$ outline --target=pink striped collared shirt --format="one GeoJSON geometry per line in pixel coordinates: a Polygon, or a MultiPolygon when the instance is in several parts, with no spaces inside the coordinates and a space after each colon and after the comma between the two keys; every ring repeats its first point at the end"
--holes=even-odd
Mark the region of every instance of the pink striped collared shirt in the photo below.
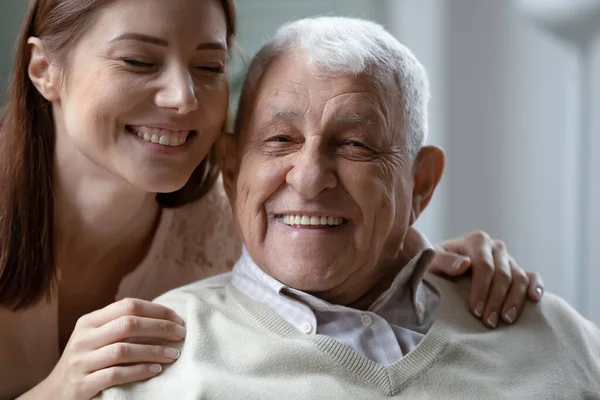
{"type": "Polygon", "coordinates": [[[370,360],[386,366],[396,362],[418,345],[433,323],[434,315],[440,300],[438,293],[423,279],[435,254],[431,245],[427,242],[427,247],[421,251],[400,270],[389,289],[380,295],[366,311],[359,310],[344,306],[331,304],[307,293],[296,290],[285,285],[268,275],[256,265],[244,247],[240,258],[233,268],[232,283],[236,288],[249,297],[264,304],[298,330],[308,335],[323,334],[334,338],[370,360]]]}

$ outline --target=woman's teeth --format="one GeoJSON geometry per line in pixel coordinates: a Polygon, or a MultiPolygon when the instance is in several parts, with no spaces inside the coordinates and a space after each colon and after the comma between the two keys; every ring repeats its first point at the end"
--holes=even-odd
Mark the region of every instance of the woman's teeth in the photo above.
{"type": "Polygon", "coordinates": [[[156,144],[175,147],[185,144],[190,131],[176,130],[177,131],[162,129],[136,127],[131,127],[132,132],[145,141],[156,144]]]}
{"type": "Polygon", "coordinates": [[[345,221],[345,219],[340,217],[322,216],[293,215],[286,215],[281,216],[284,223],[291,226],[294,225],[322,225],[337,226],[343,224],[345,221]]]}

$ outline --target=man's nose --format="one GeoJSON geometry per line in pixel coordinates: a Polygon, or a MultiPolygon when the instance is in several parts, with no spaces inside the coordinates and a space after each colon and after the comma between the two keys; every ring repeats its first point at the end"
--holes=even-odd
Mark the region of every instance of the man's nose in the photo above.
{"type": "Polygon", "coordinates": [[[174,110],[179,114],[184,115],[196,110],[198,107],[198,101],[195,90],[193,78],[187,67],[177,67],[173,66],[170,70],[165,73],[163,85],[156,95],[155,103],[160,107],[174,110]]]}
{"type": "Polygon", "coordinates": [[[286,177],[287,183],[294,188],[297,193],[304,199],[313,199],[326,190],[334,188],[337,184],[337,179],[333,165],[333,161],[326,151],[319,143],[306,141],[295,156],[292,168],[288,173],[286,177]]]}

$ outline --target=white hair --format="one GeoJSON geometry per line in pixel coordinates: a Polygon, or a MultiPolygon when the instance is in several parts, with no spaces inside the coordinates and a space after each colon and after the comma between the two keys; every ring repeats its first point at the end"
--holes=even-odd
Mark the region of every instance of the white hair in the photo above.
{"type": "MultiPolygon", "coordinates": [[[[355,74],[365,73],[371,75],[373,80],[388,90],[397,90],[402,110],[403,127],[407,137],[407,146],[410,154],[415,155],[424,144],[428,134],[428,117],[429,83],[426,71],[411,51],[397,40],[380,25],[370,21],[352,18],[321,16],[303,19],[285,24],[279,29],[271,40],[264,45],[254,58],[250,65],[242,94],[239,114],[243,114],[244,102],[249,96],[248,92],[255,90],[269,63],[280,55],[292,53],[299,50],[303,52],[309,65],[315,67],[316,71],[330,75],[355,74]]],[[[238,114],[238,120],[244,117],[238,114]]]]}

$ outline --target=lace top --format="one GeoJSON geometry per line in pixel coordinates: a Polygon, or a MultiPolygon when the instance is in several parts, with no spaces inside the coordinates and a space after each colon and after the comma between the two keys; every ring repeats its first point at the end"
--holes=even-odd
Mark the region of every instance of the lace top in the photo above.
{"type": "MultiPolygon", "coordinates": [[[[230,270],[241,253],[241,243],[237,236],[229,205],[220,178],[212,190],[200,201],[175,209],[163,209],[158,227],[147,255],[140,265],[122,280],[115,300],[132,297],[150,300],[174,288],[230,270]]],[[[0,308],[0,400],[12,399],[33,387],[49,374],[59,359],[58,322],[58,292],[48,303],[43,302],[29,309],[15,313],[0,308]]]]}
{"type": "Polygon", "coordinates": [[[117,300],[127,297],[133,297],[150,300],[174,288],[208,277],[231,270],[241,253],[241,242],[236,232],[229,204],[223,188],[221,177],[214,187],[201,201],[175,209],[164,209],[150,251],[139,267],[122,280],[117,296],[117,300]]]}

